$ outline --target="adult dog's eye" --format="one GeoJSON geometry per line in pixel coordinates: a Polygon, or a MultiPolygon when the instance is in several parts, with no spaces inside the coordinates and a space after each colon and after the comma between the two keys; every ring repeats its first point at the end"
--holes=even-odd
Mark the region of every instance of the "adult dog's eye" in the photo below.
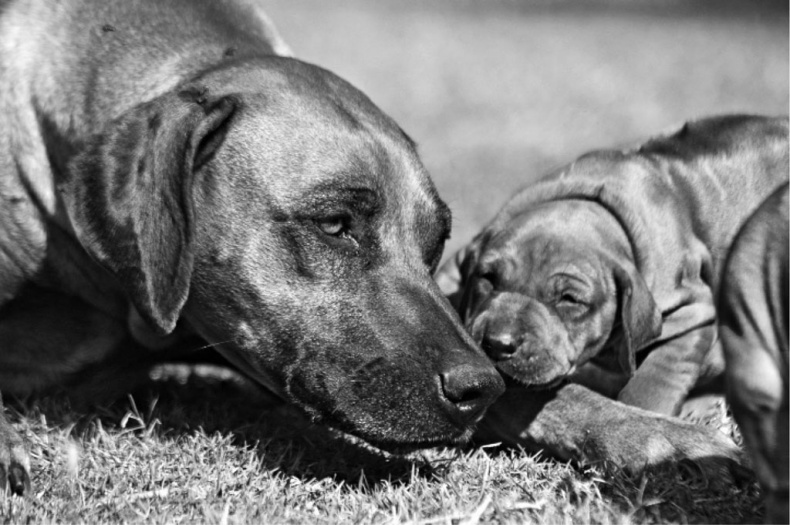
{"type": "Polygon", "coordinates": [[[348,235],[349,225],[348,217],[338,216],[317,221],[317,225],[322,232],[333,237],[344,237],[348,235]]]}

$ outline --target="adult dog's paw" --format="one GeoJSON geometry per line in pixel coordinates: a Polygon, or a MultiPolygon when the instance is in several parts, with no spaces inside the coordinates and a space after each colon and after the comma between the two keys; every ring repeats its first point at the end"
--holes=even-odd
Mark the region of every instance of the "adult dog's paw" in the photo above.
{"type": "Polygon", "coordinates": [[[8,492],[18,495],[24,495],[31,493],[30,468],[30,461],[23,440],[7,421],[0,411],[0,492],[4,493],[8,492]]]}

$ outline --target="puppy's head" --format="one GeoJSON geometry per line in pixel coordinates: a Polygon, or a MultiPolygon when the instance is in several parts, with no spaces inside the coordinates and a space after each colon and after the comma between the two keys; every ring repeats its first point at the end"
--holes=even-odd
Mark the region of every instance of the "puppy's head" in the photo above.
{"type": "Polygon", "coordinates": [[[87,250],[115,275],[142,318],[162,333],[169,333],[179,321],[188,324],[248,374],[306,410],[311,416],[384,446],[426,445],[463,439],[503,388],[501,378],[464,330],[431,278],[450,230],[450,216],[417,157],[413,143],[397,125],[354,88],[328,72],[291,59],[273,58],[229,64],[124,114],[71,163],[71,176],[62,189],[75,231],[87,250]]]}
{"type": "Polygon", "coordinates": [[[535,205],[494,230],[484,230],[469,247],[460,262],[461,288],[456,303],[468,329],[503,374],[524,385],[538,387],[551,386],[574,372],[576,368],[606,350],[626,374],[632,373],[635,367],[634,352],[660,332],[660,317],[646,284],[634,266],[627,236],[617,220],[600,205],[585,200],[558,200],[535,205]]]}

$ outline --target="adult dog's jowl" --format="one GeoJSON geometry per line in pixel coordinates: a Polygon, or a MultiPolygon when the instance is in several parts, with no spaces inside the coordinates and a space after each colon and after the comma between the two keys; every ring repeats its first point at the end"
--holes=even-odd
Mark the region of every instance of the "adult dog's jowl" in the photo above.
{"type": "MultiPolygon", "coordinates": [[[[503,387],[500,377],[469,336],[431,278],[450,228],[450,213],[437,194],[407,135],[360,92],[323,69],[280,55],[288,49],[253,2],[90,0],[0,1],[0,391],[23,394],[76,380],[84,368],[126,353],[164,347],[183,334],[198,334],[244,371],[321,422],[332,424],[382,446],[417,446],[463,439],[503,387]]],[[[29,463],[19,438],[0,415],[0,479],[20,493],[29,482],[29,463]]]]}

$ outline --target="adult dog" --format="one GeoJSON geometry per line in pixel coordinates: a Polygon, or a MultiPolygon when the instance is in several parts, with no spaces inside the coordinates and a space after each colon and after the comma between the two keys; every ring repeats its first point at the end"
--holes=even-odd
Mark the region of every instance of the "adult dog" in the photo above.
{"type": "Polygon", "coordinates": [[[747,222],[738,234],[726,262],[718,303],[720,330],[726,362],[727,397],[766,497],[766,523],[788,523],[788,464],[790,460],[788,436],[788,315],[790,229],[788,210],[788,185],[785,184],[767,199],[747,222]]]}
{"type": "MultiPolygon", "coordinates": [[[[624,403],[618,405],[595,400],[595,412],[558,402],[557,419],[529,430],[532,419],[515,413],[537,414],[533,396],[510,394],[498,404],[490,421],[517,441],[535,439],[565,455],[581,454],[581,442],[592,439],[579,430],[599,427],[596,417],[621,419],[625,405],[668,416],[677,415],[691,394],[719,387],[724,363],[717,340],[714,294],[719,285],[724,255],[740,225],[772,191],[788,179],[788,119],[731,116],[692,121],[670,136],[653,139],[632,151],[594,151],[517,194],[473,241],[444,266],[437,277],[472,334],[506,377],[520,387],[548,388],[569,380],[624,403]],[[579,413],[575,421],[564,420],[562,414],[579,413]]],[[[717,435],[710,450],[687,436],[696,430],[662,422],[670,443],[681,443],[679,452],[674,445],[665,448],[671,454],[731,453],[717,435]]],[[[657,462],[666,455],[647,448],[633,460],[657,462]]],[[[627,448],[647,439],[636,431],[622,444],[627,448]]],[[[587,397],[575,387],[567,392],[570,404],[587,397]]],[[[613,450],[628,465],[629,455],[613,450]]],[[[635,412],[634,417],[641,418],[648,413],[635,412]]]]}
{"type": "MultiPolygon", "coordinates": [[[[253,1],[146,0],[0,1],[0,391],[22,394],[80,380],[94,364],[166,347],[183,334],[198,334],[251,377],[314,417],[382,446],[408,447],[463,440],[503,388],[500,376],[465,331],[431,277],[450,229],[450,212],[438,196],[407,135],[361,93],[329,71],[276,54],[287,49],[253,1]]],[[[29,463],[20,440],[4,419],[0,419],[0,470],[15,492],[24,492],[29,482],[29,463]]]]}

